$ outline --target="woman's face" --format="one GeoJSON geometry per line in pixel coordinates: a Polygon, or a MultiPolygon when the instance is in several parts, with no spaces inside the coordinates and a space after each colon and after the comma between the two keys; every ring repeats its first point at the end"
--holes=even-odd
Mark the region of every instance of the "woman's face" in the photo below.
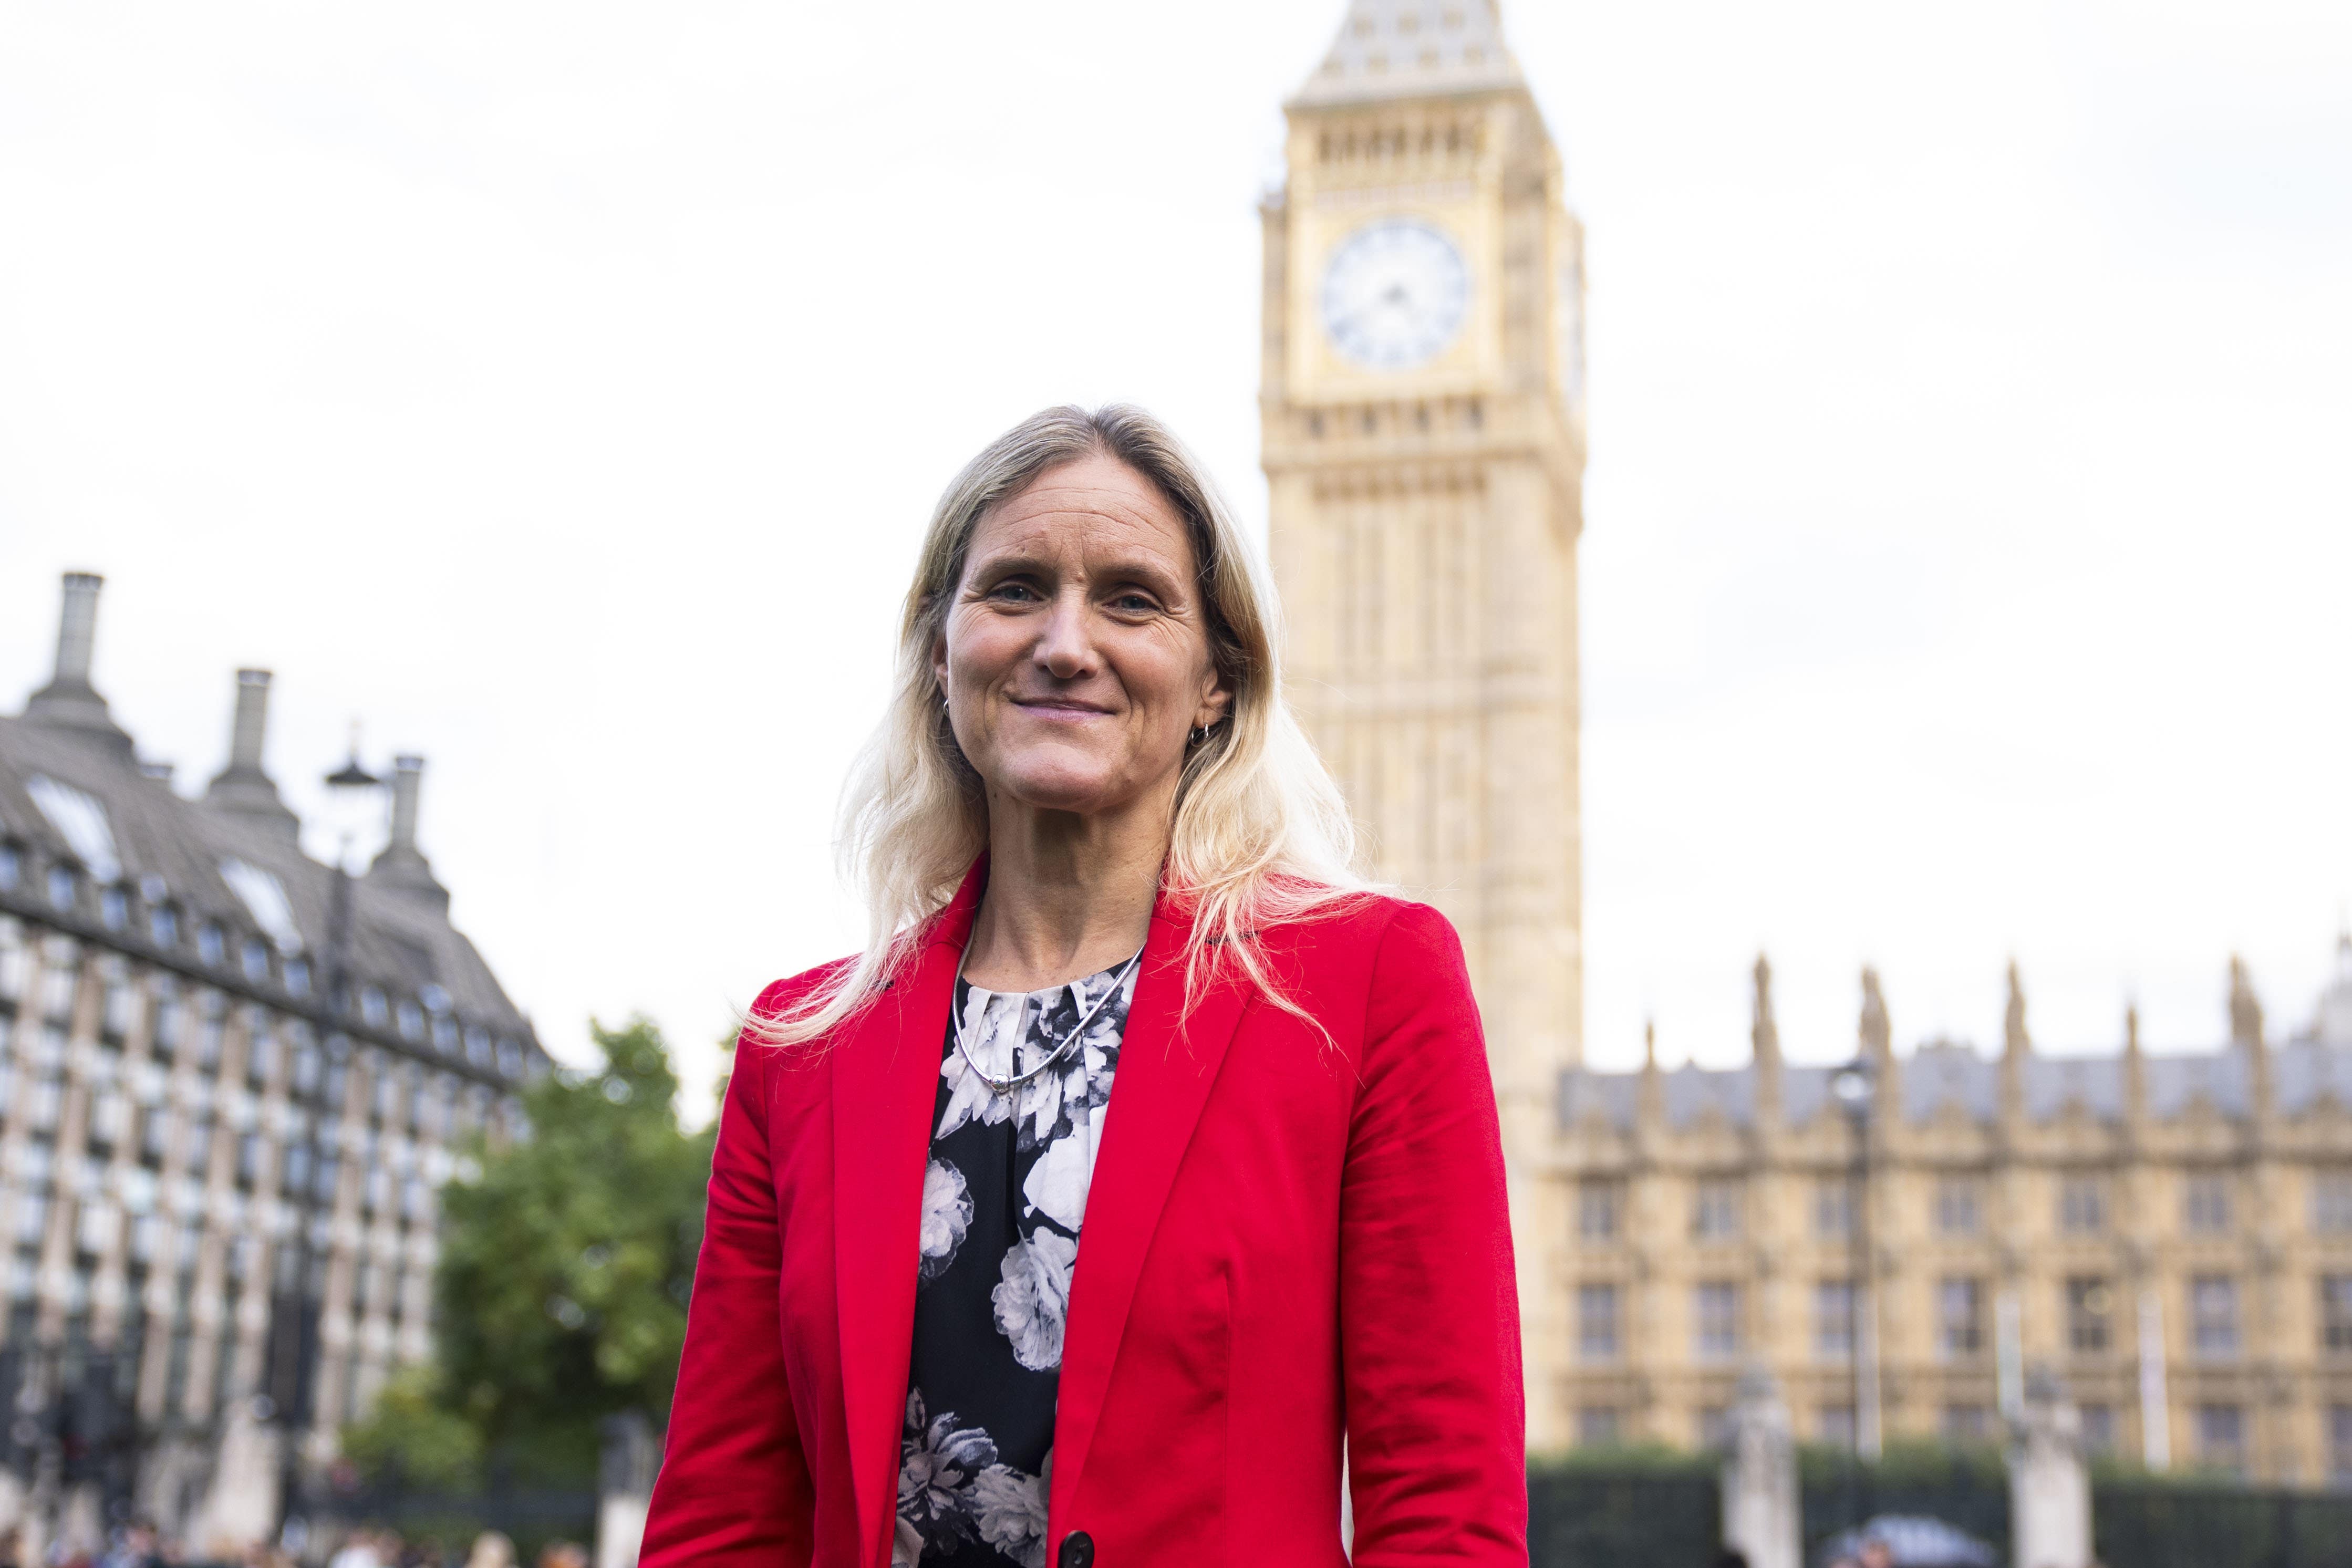
{"type": "Polygon", "coordinates": [[[1118,810],[1175,783],[1191,730],[1222,717],[1231,695],[1213,667],[1191,540],[1179,517],[1149,480],[1115,457],[1095,453],[1050,470],[982,516],[974,532],[932,659],[957,739],[992,793],[1036,808],[1092,815],[1118,810]]]}

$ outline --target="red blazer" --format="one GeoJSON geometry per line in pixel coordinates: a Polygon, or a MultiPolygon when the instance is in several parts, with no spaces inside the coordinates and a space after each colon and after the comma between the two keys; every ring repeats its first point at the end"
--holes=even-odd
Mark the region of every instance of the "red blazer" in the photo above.
{"type": "MultiPolygon", "coordinates": [[[[1263,952],[1337,1046],[1234,981],[1220,982],[1181,1017],[1186,917],[1163,898],[1153,913],[1080,1236],[1059,1383],[1046,1561],[1056,1568],[1264,1563],[1341,1568],[1339,1499],[1345,1434],[1357,1564],[1527,1563],[1523,1394],[1515,1277],[1495,1096],[1457,936],[1433,908],[1380,897],[1262,936],[1263,952]]],[[[820,1048],[741,1047],[723,1107],[678,1385],[640,1558],[642,1568],[714,1564],[884,1568],[890,1557],[918,1269],[920,1192],[955,973],[984,881],[984,861],[924,934],[919,956],[887,991],[820,1048]]],[[[824,971],[772,985],[756,1006],[771,1013],[824,971]]]]}

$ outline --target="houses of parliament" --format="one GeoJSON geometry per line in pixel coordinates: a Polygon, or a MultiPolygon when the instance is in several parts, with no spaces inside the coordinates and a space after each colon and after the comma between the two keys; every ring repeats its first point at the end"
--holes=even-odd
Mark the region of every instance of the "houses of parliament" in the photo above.
{"type": "Polygon", "coordinates": [[[2086,1444],[2153,1469],[2202,1467],[2278,1481],[2352,1483],[2352,937],[2309,1022],[2273,1030],[2243,967],[2228,967],[2226,1040],[2201,1054],[2146,1053],[2128,1019],[2116,1049],[2096,1057],[2037,1052],[2015,972],[2000,1055],[1942,1042],[1898,1051],[1889,998],[1864,974],[1853,1062],[1843,1071],[1784,1062],[1765,961],[1758,961],[1749,1065],[1604,1074],[1582,1067],[1577,608],[1584,439],[1582,231],[1565,203],[1560,158],[1488,0],[1353,0],[1326,59],[1287,104],[1286,182],[1265,204],[1261,407],[1272,555],[1289,615],[1290,689],[1373,843],[1374,873],[1438,904],[1460,929],[1486,1018],[1511,1179],[1532,1446],[1711,1440],[1744,1373],[1769,1372],[1802,1438],[1871,1449],[1909,1437],[1993,1438],[2030,1366],[2056,1373],[2082,1410],[2086,1444]]]}

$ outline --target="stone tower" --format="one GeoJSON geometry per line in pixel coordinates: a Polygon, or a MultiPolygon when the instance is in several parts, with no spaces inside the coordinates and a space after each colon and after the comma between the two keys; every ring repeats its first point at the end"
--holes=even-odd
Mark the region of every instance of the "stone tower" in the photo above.
{"type": "Polygon", "coordinates": [[[1374,873],[1438,905],[1460,930],[1486,1019],[1509,1161],[1528,1354],[1530,1440],[1564,1441],[1557,1405],[1567,1333],[1554,1255],[1566,1242],[1566,1207],[1550,1169],[1560,1072],[1580,1063],[1581,1011],[1577,574],[1583,444],[1580,229],[1563,204],[1561,162],[1500,29],[1492,0],[1353,0],[1326,61],[1287,106],[1286,188],[1265,203],[1262,415],[1273,560],[1288,612],[1288,689],[1370,836],[1374,873]]]}

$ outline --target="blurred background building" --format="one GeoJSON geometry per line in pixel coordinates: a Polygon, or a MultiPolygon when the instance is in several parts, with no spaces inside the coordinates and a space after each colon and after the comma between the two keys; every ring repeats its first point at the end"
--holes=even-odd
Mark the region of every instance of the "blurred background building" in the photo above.
{"type": "MultiPolygon", "coordinates": [[[[195,800],[174,791],[170,767],[145,763],[89,680],[100,578],[67,576],[54,675],[0,731],[0,1236],[7,1249],[5,1340],[0,1350],[0,1526],[94,1541],[99,1521],[133,1509],[194,1542],[261,1537],[275,1527],[284,1483],[331,1454],[335,1427],[365,1409],[390,1367],[427,1355],[437,1190],[477,1132],[502,1138],[519,1124],[515,1088],[547,1064],[530,1024],[448,915],[448,897],[416,843],[421,759],[401,757],[390,783],[390,839],[361,875],[312,859],[264,765],[269,673],[237,671],[229,762],[195,800]]],[[[360,800],[361,831],[377,783],[353,760],[330,781],[360,800]]]]}
{"type": "Polygon", "coordinates": [[[2205,1469],[2276,1482],[2352,1482],[2352,937],[2341,939],[2335,978],[2305,1023],[2275,1040],[2242,965],[2228,971],[2228,1042],[2204,1052],[2148,1054],[2127,1011],[2120,1050],[2095,1055],[2037,1052],[2014,967],[2000,1056],[1940,1040],[1899,1055],[1876,976],[1864,971],[1856,1059],[1841,1068],[1784,1062],[1766,962],[1756,965],[1752,1061],[1742,1068],[1571,1071],[1560,1080],[1559,1169],[1575,1188],[1570,1266],[1558,1278],[1573,1322],[1559,1396],[1581,1443],[1717,1441],[1743,1370],[1767,1367],[1786,1392],[1801,1437],[1873,1451],[1894,1437],[1998,1440],[2019,1411],[2028,1367],[2053,1370],[2081,1406],[2086,1447],[2127,1463],[2205,1469]]]}
{"type": "Polygon", "coordinates": [[[2242,968],[2231,968],[2229,1045],[2200,1056],[2146,1055],[2132,1023],[2124,1051],[2096,1060],[2036,1054],[2013,973],[2006,1044],[1997,1061],[1946,1041],[1898,1057],[1875,977],[1868,977],[1854,1067],[1783,1065],[1766,966],[1757,967],[1753,1064],[1738,1070],[1598,1073],[1582,1069],[1577,555],[1584,455],[1581,231],[1563,202],[1560,160],[1487,1],[1354,0],[1323,66],[1287,104],[1286,183],[1265,202],[1262,410],[1272,552],[1290,618],[1288,668],[1297,703],[1371,840],[1374,873],[1437,904],[1460,928],[1487,1024],[1510,1167],[1533,1445],[1717,1442],[1742,1371],[1762,1365],[1789,1391],[1802,1437],[1876,1450],[1888,1437],[1993,1437],[2018,1406],[2028,1361],[2063,1372],[2096,1446],[2154,1464],[2196,1463],[2276,1479],[2352,1479],[2352,940],[2310,1030],[2273,1043],[2242,968]]]}

